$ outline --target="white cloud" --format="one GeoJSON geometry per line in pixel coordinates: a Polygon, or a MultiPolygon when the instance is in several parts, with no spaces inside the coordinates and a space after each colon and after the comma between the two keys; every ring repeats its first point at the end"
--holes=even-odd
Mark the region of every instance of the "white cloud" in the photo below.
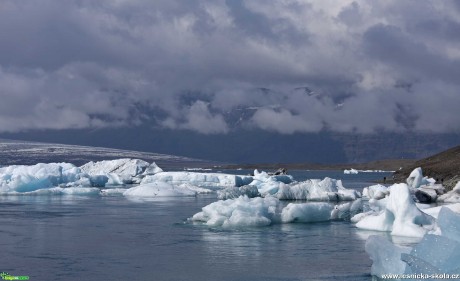
{"type": "Polygon", "coordinates": [[[459,104],[460,83],[458,79],[460,68],[458,31],[460,27],[460,6],[453,1],[313,1],[302,0],[268,1],[237,0],[157,1],[59,1],[55,0],[31,1],[3,0],[0,18],[0,132],[37,129],[85,128],[139,124],[147,120],[157,120],[158,124],[168,128],[193,130],[205,134],[226,133],[232,129],[226,115],[236,108],[249,107],[256,108],[255,115],[242,121],[249,125],[285,134],[297,132],[315,132],[325,128],[330,130],[372,132],[378,128],[393,131],[408,130],[445,132],[459,130],[460,118],[455,105],[459,104]],[[320,95],[312,96],[293,89],[306,85],[320,95]]]}

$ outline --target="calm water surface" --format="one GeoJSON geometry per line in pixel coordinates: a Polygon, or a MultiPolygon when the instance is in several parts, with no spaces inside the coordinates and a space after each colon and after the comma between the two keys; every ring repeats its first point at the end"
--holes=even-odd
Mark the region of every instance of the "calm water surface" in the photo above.
{"type": "MultiPolygon", "coordinates": [[[[31,280],[330,280],[371,280],[370,271],[371,262],[364,250],[365,239],[371,234],[377,233],[358,230],[350,222],[338,221],[323,223],[274,225],[267,227],[227,230],[189,223],[187,219],[210,203],[216,201],[216,194],[188,198],[171,198],[160,200],[134,201],[121,197],[36,196],[0,197],[0,245],[2,252],[0,260],[0,271],[5,271],[13,275],[29,275],[31,280]]],[[[380,173],[373,176],[369,174],[347,175],[329,172],[292,172],[297,179],[328,177],[343,178],[345,186],[360,189],[371,181],[383,177],[380,173]]]]}

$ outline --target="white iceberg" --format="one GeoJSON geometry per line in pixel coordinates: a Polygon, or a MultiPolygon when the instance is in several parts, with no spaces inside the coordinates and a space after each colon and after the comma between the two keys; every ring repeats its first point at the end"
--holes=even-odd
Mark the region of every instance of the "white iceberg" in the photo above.
{"type": "Polygon", "coordinates": [[[371,199],[377,199],[377,200],[385,198],[390,193],[389,188],[383,185],[377,184],[378,185],[374,185],[367,187],[366,186],[363,190],[363,197],[371,199]]]}
{"type": "Polygon", "coordinates": [[[196,196],[196,192],[186,188],[174,186],[170,184],[162,182],[154,182],[152,183],[144,184],[134,187],[130,188],[123,192],[123,195],[129,197],[175,197],[192,196],[196,196]]]}
{"type": "Polygon", "coordinates": [[[241,196],[235,199],[220,200],[203,207],[201,212],[194,215],[190,220],[193,221],[203,222],[207,225],[211,226],[232,227],[248,227],[265,226],[280,223],[304,223],[326,221],[338,219],[349,219],[352,214],[360,211],[362,206],[360,200],[335,206],[331,203],[321,202],[299,203],[290,203],[286,206],[282,201],[272,196],[251,198],[245,196],[241,196]]]}
{"type": "Polygon", "coordinates": [[[415,237],[421,237],[429,230],[433,228],[434,218],[424,213],[419,209],[417,207],[411,196],[408,186],[405,184],[396,184],[390,187],[390,194],[386,199],[386,203],[383,210],[377,213],[372,213],[360,219],[356,224],[357,227],[363,229],[381,231],[390,231],[392,235],[415,237]]]}
{"type": "Polygon", "coordinates": [[[81,170],[93,177],[99,176],[99,180],[107,176],[106,184],[110,185],[121,185],[126,184],[139,183],[144,176],[155,174],[164,171],[157,166],[155,162],[151,164],[143,160],[137,159],[121,158],[123,159],[110,160],[106,160],[95,162],[92,161],[81,166],[81,170]]]}
{"type": "Polygon", "coordinates": [[[411,249],[394,246],[384,238],[374,236],[370,237],[366,243],[366,252],[370,255],[373,262],[371,274],[381,278],[384,274],[404,274],[409,277],[413,276],[412,279],[421,280],[429,280],[450,279],[446,275],[458,274],[460,270],[460,215],[453,212],[447,208],[442,208],[439,213],[437,224],[440,230],[436,232],[441,235],[426,234],[420,242],[411,249]],[[422,273],[425,278],[421,278],[422,273]]]}
{"type": "Polygon", "coordinates": [[[250,185],[245,185],[247,186],[237,187],[228,187],[222,190],[218,191],[217,192],[218,198],[219,200],[232,199],[237,198],[241,196],[246,196],[249,198],[259,197],[261,196],[256,186],[250,185]]]}
{"type": "Polygon", "coordinates": [[[342,181],[329,178],[322,179],[324,180],[313,179],[287,185],[288,184],[280,184],[277,193],[273,194],[279,199],[284,200],[298,200],[321,201],[330,201],[355,200],[361,196],[356,190],[343,188],[342,181]]]}
{"type": "Polygon", "coordinates": [[[334,206],[328,203],[317,202],[313,203],[303,204],[289,203],[286,207],[282,209],[281,216],[281,220],[283,223],[302,222],[304,223],[309,222],[316,222],[327,221],[331,220],[331,214],[334,209],[334,206]]]}
{"type": "Polygon", "coordinates": [[[293,177],[289,175],[270,175],[265,172],[260,172],[256,169],[254,172],[254,176],[252,182],[248,185],[256,186],[262,196],[272,195],[277,193],[281,185],[293,183],[294,181],[293,177]]]}
{"type": "Polygon", "coordinates": [[[265,226],[281,221],[280,216],[282,205],[278,199],[272,197],[260,198],[249,198],[245,196],[238,197],[240,198],[225,200],[221,200],[210,204],[202,208],[202,211],[194,215],[191,219],[193,221],[203,222],[207,225],[211,226],[234,227],[265,226]]]}
{"type": "Polygon", "coordinates": [[[414,169],[406,180],[407,183],[409,187],[414,188],[418,188],[423,185],[431,185],[435,183],[436,181],[432,178],[424,177],[422,171],[422,167],[417,167],[419,168],[414,169]]]}
{"type": "Polygon", "coordinates": [[[348,170],[346,169],[344,170],[344,174],[357,174],[359,173],[358,170],[352,168],[348,170]]]}
{"type": "Polygon", "coordinates": [[[238,187],[249,184],[253,179],[251,176],[244,176],[227,174],[213,173],[180,172],[161,172],[154,175],[146,176],[140,183],[143,184],[157,182],[163,182],[168,183],[173,185],[190,184],[198,187],[212,189],[216,190],[218,189],[222,189],[226,187],[232,187],[236,186],[238,187]]]}
{"type": "Polygon", "coordinates": [[[39,164],[27,166],[25,165],[14,165],[0,168],[0,193],[6,194],[14,192],[28,192],[60,186],[90,186],[90,181],[88,175],[84,173],[77,167],[72,164],[66,163],[48,163],[50,164],[39,163],[39,164]]]}

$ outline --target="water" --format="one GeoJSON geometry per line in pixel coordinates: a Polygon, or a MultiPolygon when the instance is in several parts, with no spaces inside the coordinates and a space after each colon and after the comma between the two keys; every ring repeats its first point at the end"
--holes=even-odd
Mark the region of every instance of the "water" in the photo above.
{"type": "MultiPolygon", "coordinates": [[[[364,250],[365,239],[371,234],[377,233],[358,230],[350,222],[338,221],[323,223],[274,225],[268,227],[227,230],[187,222],[187,218],[200,211],[202,207],[216,200],[214,195],[199,195],[195,198],[171,198],[160,200],[131,201],[123,197],[21,196],[0,197],[0,245],[2,252],[0,260],[0,271],[5,271],[13,275],[29,275],[31,280],[270,280],[371,280],[370,271],[371,262],[364,250]]],[[[329,177],[344,178],[344,186],[360,188],[362,184],[369,185],[369,174],[348,175],[328,173],[329,177]]],[[[323,172],[291,172],[298,179],[323,177],[323,172]]],[[[374,180],[384,176],[380,174],[374,180]]]]}

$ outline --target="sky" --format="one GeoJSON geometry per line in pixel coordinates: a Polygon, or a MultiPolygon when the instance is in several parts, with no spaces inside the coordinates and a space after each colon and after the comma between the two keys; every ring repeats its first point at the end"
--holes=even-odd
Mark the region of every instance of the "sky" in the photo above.
{"type": "Polygon", "coordinates": [[[54,0],[29,1],[23,0],[1,0],[0,8],[0,133],[22,133],[44,131],[132,129],[198,134],[203,139],[234,134],[239,131],[261,131],[277,137],[328,132],[344,134],[373,134],[377,132],[446,134],[460,132],[460,2],[427,0],[331,1],[287,0],[267,1],[245,0],[101,0],[97,1],[75,0],[64,1],[54,0]]]}

